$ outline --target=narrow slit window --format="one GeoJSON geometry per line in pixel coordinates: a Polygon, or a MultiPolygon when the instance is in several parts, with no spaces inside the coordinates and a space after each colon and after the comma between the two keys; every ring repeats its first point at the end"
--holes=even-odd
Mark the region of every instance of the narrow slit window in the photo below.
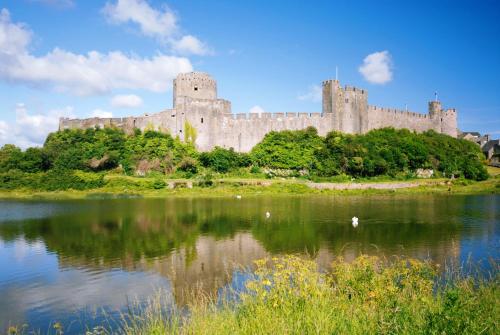
{"type": "Polygon", "coordinates": [[[203,124],[204,120],[203,121],[203,116],[201,119],[201,123],[203,124]]]}

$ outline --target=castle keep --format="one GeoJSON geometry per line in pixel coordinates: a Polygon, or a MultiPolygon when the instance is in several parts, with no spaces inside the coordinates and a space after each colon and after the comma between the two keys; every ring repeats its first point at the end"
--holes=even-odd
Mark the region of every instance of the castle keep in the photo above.
{"type": "Polygon", "coordinates": [[[323,82],[322,95],[322,113],[264,113],[232,114],[230,101],[217,98],[217,82],[206,73],[192,72],[179,74],[173,83],[173,108],[155,114],[120,118],[60,119],[59,129],[78,128],[82,129],[94,127],[118,127],[130,134],[135,128],[143,129],[153,129],[167,132],[184,140],[194,139],[197,148],[202,151],[207,151],[217,146],[228,148],[241,152],[249,152],[269,131],[298,130],[314,126],[320,135],[324,135],[333,130],[354,134],[366,133],[370,130],[384,127],[405,128],[419,132],[431,129],[457,138],[457,114],[455,109],[443,110],[439,101],[430,101],[428,114],[417,113],[368,105],[368,91],[348,86],[342,88],[338,80],[328,80],[323,82]]]}

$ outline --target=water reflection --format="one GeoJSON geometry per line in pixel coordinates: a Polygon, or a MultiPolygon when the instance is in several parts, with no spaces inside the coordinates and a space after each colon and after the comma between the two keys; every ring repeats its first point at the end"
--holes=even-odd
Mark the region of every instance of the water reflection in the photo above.
{"type": "Polygon", "coordinates": [[[98,307],[116,311],[126,306],[129,299],[142,299],[161,287],[172,293],[176,303],[181,305],[187,302],[186,293],[196,288],[212,293],[235,280],[233,273],[235,265],[250,266],[253,260],[270,254],[307,253],[315,257],[321,266],[327,267],[336,255],[351,260],[361,253],[408,256],[433,259],[440,263],[448,261],[460,262],[470,252],[475,258],[499,257],[499,196],[438,197],[430,196],[409,197],[339,197],[285,198],[281,197],[230,199],[136,199],[45,202],[0,202],[0,297],[0,329],[4,329],[9,321],[27,321],[42,328],[47,326],[48,320],[56,320],[69,311],[94,310],[98,307]],[[353,228],[350,221],[353,216],[359,217],[359,227],[353,228]],[[270,219],[264,218],[267,211],[271,213],[270,219]]]}

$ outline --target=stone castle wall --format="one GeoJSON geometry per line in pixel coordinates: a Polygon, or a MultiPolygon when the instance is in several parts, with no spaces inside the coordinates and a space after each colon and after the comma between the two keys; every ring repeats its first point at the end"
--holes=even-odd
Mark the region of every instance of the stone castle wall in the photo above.
{"type": "Polygon", "coordinates": [[[431,130],[457,137],[457,114],[455,109],[443,110],[439,101],[429,102],[429,114],[423,114],[368,105],[368,91],[348,86],[342,88],[337,80],[323,81],[323,113],[264,113],[232,114],[231,103],[226,100],[217,98],[217,84],[208,74],[195,72],[179,75],[174,81],[174,108],[150,115],[120,118],[61,119],[59,129],[72,128],[117,127],[131,134],[135,128],[144,129],[152,129],[167,132],[184,140],[187,125],[196,129],[196,147],[202,151],[208,151],[217,146],[234,149],[240,152],[248,152],[270,131],[297,130],[315,127],[320,135],[325,135],[329,132],[335,130],[353,134],[365,133],[370,130],[384,127],[405,128],[419,132],[431,130]]]}

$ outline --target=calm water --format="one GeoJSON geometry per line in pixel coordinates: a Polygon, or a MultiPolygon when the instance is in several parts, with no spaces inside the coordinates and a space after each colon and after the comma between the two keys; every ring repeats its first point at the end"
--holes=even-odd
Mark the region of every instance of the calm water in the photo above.
{"type": "Polygon", "coordinates": [[[273,254],[308,253],[315,257],[321,266],[327,266],[336,255],[350,260],[361,253],[409,256],[434,259],[437,263],[462,262],[470,257],[475,261],[483,262],[490,257],[498,261],[500,253],[500,195],[455,197],[432,196],[391,197],[282,198],[278,197],[231,199],[138,199],[59,201],[0,201],[0,334],[11,323],[20,324],[27,323],[33,328],[46,331],[55,320],[65,324],[66,334],[82,332],[82,324],[90,325],[103,323],[103,311],[114,317],[133,301],[141,301],[161,288],[177,307],[186,303],[185,292],[197,287],[213,293],[223,286],[241,286],[245,275],[235,269],[235,264],[250,265],[254,259],[273,254]],[[358,216],[360,224],[355,230],[350,223],[353,216],[358,216]],[[266,210],[271,213],[270,219],[265,218],[266,210]]]}

